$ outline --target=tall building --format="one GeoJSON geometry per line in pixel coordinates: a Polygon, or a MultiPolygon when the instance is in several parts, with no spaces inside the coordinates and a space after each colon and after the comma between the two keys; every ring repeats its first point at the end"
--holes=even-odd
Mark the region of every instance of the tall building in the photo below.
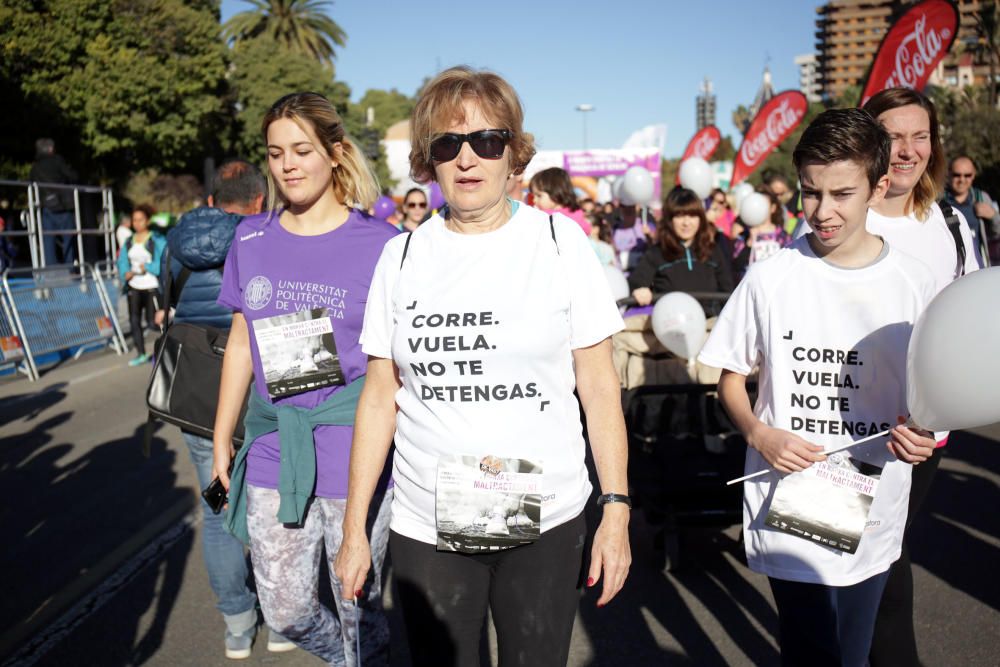
{"type": "Polygon", "coordinates": [[[755,98],[749,110],[749,117],[751,121],[756,117],[760,110],[769,100],[775,96],[775,92],[772,83],[772,77],[768,67],[765,67],[762,77],[761,84],[755,96],[755,98]]]}
{"type": "Polygon", "coordinates": [[[696,99],[696,127],[698,131],[707,126],[716,124],[716,97],[713,91],[713,84],[707,76],[700,87],[700,92],[696,99]]]}
{"type": "Polygon", "coordinates": [[[818,77],[817,64],[817,59],[815,54],[804,54],[795,57],[794,62],[799,69],[799,89],[806,97],[809,102],[818,102],[822,100],[821,89],[818,77]]]}
{"type": "MultiPolygon", "coordinates": [[[[821,97],[835,100],[848,86],[861,86],[886,32],[895,19],[918,0],[833,0],[816,9],[818,16],[816,20],[817,80],[821,97]]],[[[959,31],[951,50],[932,75],[929,83],[946,86],[958,86],[987,83],[989,75],[988,65],[984,57],[971,55],[970,47],[976,43],[975,16],[981,6],[991,0],[961,0],[957,5],[959,12],[959,31]]]]}

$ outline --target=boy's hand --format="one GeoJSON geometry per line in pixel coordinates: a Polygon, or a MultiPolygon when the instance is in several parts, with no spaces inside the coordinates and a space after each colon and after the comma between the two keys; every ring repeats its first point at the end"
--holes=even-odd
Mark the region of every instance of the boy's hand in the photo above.
{"type": "Polygon", "coordinates": [[[789,473],[802,471],[816,462],[824,461],[826,457],[823,453],[823,448],[807,441],[792,433],[759,423],[750,433],[748,439],[748,443],[761,454],[770,466],[781,472],[789,473]]]}
{"type": "Polygon", "coordinates": [[[914,465],[927,460],[931,457],[937,444],[932,433],[917,429],[912,429],[905,426],[905,418],[901,416],[897,418],[900,425],[890,431],[890,440],[887,444],[888,449],[900,460],[914,465]]]}

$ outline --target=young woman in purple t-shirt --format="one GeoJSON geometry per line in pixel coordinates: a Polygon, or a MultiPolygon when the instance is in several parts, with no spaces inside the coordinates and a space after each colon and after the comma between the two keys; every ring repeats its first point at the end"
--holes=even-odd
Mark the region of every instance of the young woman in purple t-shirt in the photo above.
{"type": "Polygon", "coordinates": [[[357,597],[357,607],[345,601],[330,561],[329,571],[338,606],[334,612],[318,602],[320,558],[324,548],[331,559],[339,549],[347,486],[347,471],[357,397],[367,368],[358,340],[370,283],[383,244],[398,231],[363,214],[379,195],[375,178],[360,151],[345,135],[343,124],[331,103],[316,93],[296,93],[279,99],[266,114],[262,126],[268,152],[269,212],[246,218],[237,229],[225,266],[219,303],[234,309],[233,322],[226,349],[214,437],[214,471],[230,492],[226,528],[249,543],[261,608],[269,626],[331,665],[388,665],[388,625],[381,607],[381,571],[387,540],[392,491],[385,474],[369,515],[374,577],[368,589],[357,597]],[[247,439],[239,454],[232,451],[231,438],[251,377],[254,381],[246,419],[247,439]],[[359,634],[362,658],[355,651],[359,634]]]}

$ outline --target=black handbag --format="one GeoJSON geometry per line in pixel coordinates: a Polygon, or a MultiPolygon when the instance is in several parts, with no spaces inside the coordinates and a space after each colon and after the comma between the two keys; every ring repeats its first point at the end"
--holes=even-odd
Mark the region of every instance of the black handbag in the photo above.
{"type": "MultiPolygon", "coordinates": [[[[155,344],[155,361],[146,394],[146,400],[149,411],[144,449],[148,457],[153,424],[157,419],[177,426],[184,431],[212,439],[222,373],[223,358],[229,332],[212,327],[183,322],[166,324],[166,328],[155,344]]],[[[164,263],[168,270],[164,292],[165,319],[170,315],[172,278],[168,261],[164,263]]],[[[248,405],[245,400],[232,439],[238,448],[244,437],[243,419],[248,405]]],[[[191,272],[184,266],[178,278],[178,294],[182,289],[191,272]]]]}
{"type": "MultiPolygon", "coordinates": [[[[176,323],[169,326],[156,344],[155,361],[147,392],[147,403],[151,417],[178,426],[183,430],[207,438],[212,438],[222,372],[223,357],[229,332],[210,327],[186,323],[176,323]]],[[[242,444],[244,433],[243,420],[246,410],[245,402],[234,433],[234,440],[242,444]]]]}

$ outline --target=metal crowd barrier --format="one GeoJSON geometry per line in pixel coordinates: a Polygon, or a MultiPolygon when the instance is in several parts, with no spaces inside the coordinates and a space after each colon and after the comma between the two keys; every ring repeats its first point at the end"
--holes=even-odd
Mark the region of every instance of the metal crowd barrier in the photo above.
{"type": "Polygon", "coordinates": [[[83,236],[99,236],[103,238],[105,256],[109,258],[117,258],[118,247],[115,232],[116,224],[112,191],[109,187],[49,183],[29,181],[14,181],[0,179],[0,186],[4,186],[25,189],[27,208],[22,212],[21,221],[25,231],[6,229],[0,236],[27,236],[32,265],[36,269],[45,267],[44,236],[72,236],[76,245],[77,260],[75,264],[83,266],[87,261],[83,236]],[[45,230],[43,220],[40,190],[70,190],[73,194],[75,227],[71,229],[45,230]],[[82,219],[80,197],[81,193],[100,194],[101,202],[97,228],[83,228],[82,219]]]}
{"type": "Polygon", "coordinates": [[[95,344],[110,345],[120,355],[128,349],[116,312],[102,279],[91,264],[73,266],[65,265],[40,269],[8,269],[3,273],[2,282],[5,311],[9,310],[12,334],[20,345],[20,352],[8,338],[12,351],[4,354],[5,359],[13,363],[19,355],[23,357],[26,372],[30,380],[37,380],[39,376],[36,359],[44,354],[75,348],[77,357],[88,347],[95,344]]]}

